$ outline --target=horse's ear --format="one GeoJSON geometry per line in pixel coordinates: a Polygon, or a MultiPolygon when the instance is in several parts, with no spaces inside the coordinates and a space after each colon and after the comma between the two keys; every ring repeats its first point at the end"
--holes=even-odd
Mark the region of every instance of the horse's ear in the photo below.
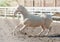
{"type": "Polygon", "coordinates": [[[18,5],[17,8],[17,9],[21,9],[23,6],[22,5],[18,5]]]}

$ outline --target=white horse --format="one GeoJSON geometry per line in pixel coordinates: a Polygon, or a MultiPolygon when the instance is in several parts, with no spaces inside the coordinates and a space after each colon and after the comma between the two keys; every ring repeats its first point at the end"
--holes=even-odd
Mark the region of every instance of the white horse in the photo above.
{"type": "Polygon", "coordinates": [[[22,23],[23,27],[19,30],[22,31],[24,28],[29,27],[35,28],[41,26],[42,28],[41,32],[36,35],[39,35],[45,31],[48,31],[44,34],[47,35],[49,31],[50,25],[52,22],[52,20],[51,15],[46,14],[38,15],[30,14],[26,9],[26,8],[20,5],[21,6],[18,6],[14,13],[15,16],[18,12],[22,12],[20,13],[22,14],[24,19],[23,19],[21,23],[19,23],[15,28],[17,29],[22,23]]]}

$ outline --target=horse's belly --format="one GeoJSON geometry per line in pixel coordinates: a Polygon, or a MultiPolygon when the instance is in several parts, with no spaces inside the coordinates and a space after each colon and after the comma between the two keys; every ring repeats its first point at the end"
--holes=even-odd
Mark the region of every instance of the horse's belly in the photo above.
{"type": "Polygon", "coordinates": [[[42,25],[43,21],[43,19],[30,19],[24,23],[26,24],[24,25],[28,25],[30,27],[37,27],[41,25],[42,25]]]}
{"type": "Polygon", "coordinates": [[[31,23],[30,26],[31,27],[38,27],[43,23],[37,22],[33,23],[35,22],[31,23]]]}

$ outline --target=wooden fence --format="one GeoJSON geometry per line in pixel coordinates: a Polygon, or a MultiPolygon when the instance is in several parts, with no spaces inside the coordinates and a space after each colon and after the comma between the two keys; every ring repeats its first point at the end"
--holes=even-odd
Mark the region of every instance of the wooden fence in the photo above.
{"type": "Polygon", "coordinates": [[[32,6],[39,7],[59,7],[60,5],[60,0],[18,0],[19,4],[23,5],[29,7],[27,6],[31,6],[34,7],[32,6]]]}
{"type": "MultiPolygon", "coordinates": [[[[35,14],[46,13],[53,15],[53,14],[50,13],[56,13],[56,12],[60,13],[60,7],[46,7],[48,8],[44,7],[25,7],[31,14],[35,14]]],[[[13,17],[15,9],[17,8],[15,7],[0,7],[0,16],[7,17],[13,17]]],[[[60,14],[59,13],[59,15],[60,15],[60,14]]]]}

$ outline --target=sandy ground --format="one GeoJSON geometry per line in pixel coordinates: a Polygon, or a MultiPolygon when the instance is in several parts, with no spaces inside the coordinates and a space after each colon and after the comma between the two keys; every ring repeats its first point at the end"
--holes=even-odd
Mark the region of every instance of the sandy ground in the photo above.
{"type": "MultiPolygon", "coordinates": [[[[2,18],[0,18],[0,42],[60,42],[60,38],[59,37],[29,37],[26,35],[20,33],[19,31],[15,32],[14,36],[13,34],[10,33],[15,29],[15,27],[19,22],[17,19],[2,19],[2,18]]],[[[51,31],[49,32],[49,35],[53,35],[53,34],[60,34],[60,23],[54,23],[54,22],[51,24],[52,25],[52,28],[51,31]]],[[[31,35],[34,34],[34,35],[40,32],[42,30],[39,28],[33,30],[32,28],[29,28],[29,29],[28,28],[24,30],[22,32],[27,32],[27,34],[29,34],[29,35],[31,34],[31,35]],[[27,30],[28,29],[28,30],[27,30]]]]}

